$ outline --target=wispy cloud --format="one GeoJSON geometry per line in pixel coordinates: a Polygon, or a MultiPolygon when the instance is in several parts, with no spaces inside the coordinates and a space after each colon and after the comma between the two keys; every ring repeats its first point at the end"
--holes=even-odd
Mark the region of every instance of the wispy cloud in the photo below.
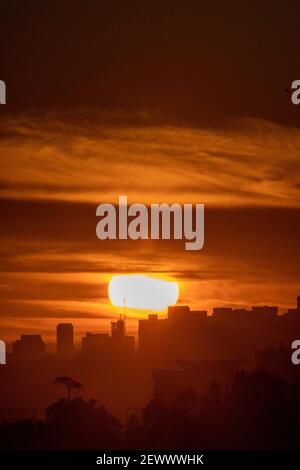
{"type": "Polygon", "coordinates": [[[222,130],[158,125],[148,119],[133,120],[120,127],[120,119],[105,119],[100,115],[98,120],[88,121],[83,124],[51,118],[40,120],[17,120],[4,122],[0,150],[1,165],[0,194],[5,197],[51,199],[86,201],[98,203],[104,200],[115,201],[118,194],[127,194],[135,201],[147,202],[156,201],[203,202],[207,204],[220,206],[247,205],[298,207],[300,199],[299,159],[300,143],[300,131],[259,120],[245,120],[234,126],[222,130]]]}
{"type": "MultiPolygon", "coordinates": [[[[1,244],[0,294],[2,330],[8,335],[24,331],[38,331],[39,327],[53,334],[55,322],[68,318],[75,322],[77,331],[105,329],[114,312],[109,304],[107,293],[107,280],[115,273],[143,273],[165,275],[180,282],[180,301],[189,303],[194,308],[211,308],[216,305],[247,305],[251,303],[277,303],[284,309],[296,294],[300,276],[299,227],[300,193],[300,131],[257,120],[242,121],[225,129],[209,129],[157,124],[150,116],[112,116],[98,116],[92,120],[65,120],[54,117],[43,119],[13,119],[2,123],[0,148],[1,170],[0,178],[1,244]],[[99,241],[95,234],[97,205],[105,200],[116,204],[119,194],[127,194],[130,202],[199,202],[206,204],[205,221],[205,246],[201,252],[187,253],[180,241],[99,241]]],[[[136,321],[129,322],[142,312],[128,312],[128,326],[131,331],[136,330],[136,321]]]]}

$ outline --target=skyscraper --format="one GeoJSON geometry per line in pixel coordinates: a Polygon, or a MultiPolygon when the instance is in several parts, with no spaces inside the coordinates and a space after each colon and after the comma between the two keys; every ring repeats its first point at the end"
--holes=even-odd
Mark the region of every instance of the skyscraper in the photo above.
{"type": "Polygon", "coordinates": [[[32,360],[40,358],[45,354],[45,344],[41,336],[36,334],[30,335],[21,335],[21,338],[13,342],[13,355],[14,359],[18,360],[32,360]]]}
{"type": "Polygon", "coordinates": [[[67,358],[73,355],[74,343],[73,325],[70,323],[61,323],[57,325],[57,354],[61,357],[67,358]]]}

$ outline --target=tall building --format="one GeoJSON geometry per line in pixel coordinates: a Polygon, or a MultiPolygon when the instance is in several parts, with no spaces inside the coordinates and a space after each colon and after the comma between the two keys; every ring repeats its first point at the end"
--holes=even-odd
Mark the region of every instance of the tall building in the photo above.
{"type": "Polygon", "coordinates": [[[268,306],[264,305],[266,306],[253,306],[252,309],[253,314],[255,314],[262,318],[270,318],[268,319],[276,318],[278,314],[278,307],[276,306],[268,306]]]}
{"type": "Polygon", "coordinates": [[[255,352],[255,367],[258,369],[262,369],[277,375],[281,377],[292,377],[294,373],[298,374],[297,369],[294,365],[291,360],[291,348],[286,346],[282,343],[279,343],[269,348],[260,350],[255,352]]]}
{"type": "Polygon", "coordinates": [[[42,335],[21,335],[20,339],[15,341],[12,346],[13,348],[13,358],[17,360],[27,360],[38,359],[44,356],[45,352],[45,344],[41,336],[42,335]]]}
{"type": "Polygon", "coordinates": [[[228,390],[232,383],[237,369],[244,366],[243,361],[235,360],[201,360],[199,361],[179,361],[176,365],[176,369],[154,369],[152,373],[153,381],[153,394],[155,399],[162,400],[168,403],[174,402],[180,398],[180,393],[194,393],[199,396],[204,396],[214,387],[222,398],[228,390]]]}
{"type": "Polygon", "coordinates": [[[67,358],[72,356],[74,349],[74,338],[73,325],[70,323],[61,323],[57,325],[57,353],[60,357],[67,358]]]}
{"type": "Polygon", "coordinates": [[[112,322],[111,323],[111,335],[112,339],[116,340],[121,339],[125,337],[126,327],[125,321],[124,319],[120,317],[119,320],[112,322]]]}
{"type": "Polygon", "coordinates": [[[134,336],[130,336],[126,335],[126,325],[125,320],[121,316],[119,320],[111,322],[111,335],[102,333],[86,333],[86,336],[82,338],[82,356],[89,359],[90,362],[101,361],[105,363],[109,366],[113,364],[121,365],[133,359],[135,349],[134,336]]]}
{"type": "Polygon", "coordinates": [[[134,340],[134,336],[130,336],[126,335],[126,324],[125,319],[121,315],[118,321],[111,322],[111,338],[112,356],[116,362],[124,363],[125,362],[132,359],[134,354],[134,348],[135,344],[134,340]]]}
{"type": "Polygon", "coordinates": [[[297,306],[292,308],[288,308],[287,311],[287,315],[288,313],[289,318],[293,318],[295,319],[299,318],[300,314],[300,295],[298,296],[297,297],[297,306]]]}
{"type": "MultiPolygon", "coordinates": [[[[178,360],[190,361],[232,360],[246,360],[250,362],[254,360],[254,351],[269,348],[282,341],[288,348],[295,337],[295,331],[299,331],[300,325],[300,308],[289,309],[286,313],[279,315],[277,306],[254,306],[250,309],[243,308],[221,307],[214,308],[212,315],[207,315],[207,311],[194,311],[185,306],[169,306],[167,318],[159,319],[157,315],[149,315],[148,319],[140,319],[139,324],[139,358],[153,368],[174,366],[178,360]]],[[[300,296],[297,300],[297,307],[300,302],[300,296]]]]}
{"type": "Polygon", "coordinates": [[[105,358],[109,356],[110,339],[108,334],[98,333],[93,333],[87,332],[85,337],[82,338],[82,353],[91,357],[94,359],[101,359],[105,358]]]}

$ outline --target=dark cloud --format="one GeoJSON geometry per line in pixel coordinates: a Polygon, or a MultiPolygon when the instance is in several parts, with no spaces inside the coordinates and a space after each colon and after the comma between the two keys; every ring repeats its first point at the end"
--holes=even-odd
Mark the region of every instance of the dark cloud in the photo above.
{"type": "Polygon", "coordinates": [[[209,2],[169,0],[162,3],[129,1],[99,2],[86,2],[82,0],[57,2],[30,0],[23,3],[4,0],[1,7],[1,26],[0,31],[2,79],[6,80],[8,91],[8,110],[40,108],[73,109],[78,107],[102,109],[147,110],[163,113],[168,121],[189,122],[204,125],[225,125],[230,117],[249,116],[265,118],[287,124],[299,125],[299,109],[292,105],[285,91],[293,80],[298,78],[299,2],[276,2],[271,5],[256,1],[209,2]]]}
{"type": "Polygon", "coordinates": [[[9,281],[8,281],[4,273],[0,277],[0,302],[25,300],[26,301],[30,300],[34,301],[41,300],[45,301],[58,300],[62,300],[87,301],[85,300],[99,301],[104,299],[108,302],[108,294],[107,285],[103,283],[88,283],[72,281],[73,282],[68,282],[60,280],[55,282],[55,281],[47,279],[45,280],[33,279],[29,276],[10,276],[9,281]]]}
{"type": "Polygon", "coordinates": [[[297,276],[300,259],[298,244],[300,236],[299,209],[285,208],[268,208],[256,207],[226,208],[206,207],[205,216],[205,247],[199,252],[185,252],[183,241],[123,241],[113,240],[101,241],[96,238],[95,229],[97,221],[94,204],[74,203],[58,201],[32,201],[0,200],[2,220],[1,246],[3,271],[80,272],[118,272],[124,269],[129,272],[140,271],[160,271],[165,269],[184,273],[187,265],[191,271],[201,271],[201,263],[209,264],[212,269],[215,262],[215,274],[224,272],[224,262],[228,271],[241,271],[250,272],[254,269],[266,269],[275,274],[290,272],[297,276]],[[220,266],[216,265],[220,258],[220,266]]]}

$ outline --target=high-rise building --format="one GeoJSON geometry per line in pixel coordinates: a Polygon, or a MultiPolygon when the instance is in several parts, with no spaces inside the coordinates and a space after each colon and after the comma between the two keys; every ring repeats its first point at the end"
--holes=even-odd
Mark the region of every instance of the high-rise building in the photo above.
{"type": "Polygon", "coordinates": [[[112,357],[118,362],[123,362],[132,359],[134,352],[134,336],[130,336],[126,335],[126,323],[125,319],[121,315],[118,321],[111,322],[111,338],[110,338],[112,350],[112,357]]]}
{"type": "Polygon", "coordinates": [[[60,357],[67,358],[72,356],[74,349],[74,338],[73,325],[70,323],[61,323],[57,325],[57,353],[60,357]]]}
{"type": "Polygon", "coordinates": [[[42,335],[21,335],[21,338],[13,343],[13,355],[14,359],[21,360],[29,360],[41,358],[45,353],[45,344],[41,336],[42,335]]]}
{"type": "Polygon", "coordinates": [[[268,306],[264,305],[266,306],[253,306],[252,309],[253,314],[257,314],[262,318],[270,318],[268,319],[276,318],[278,314],[278,307],[276,306],[268,306]]]}
{"type": "Polygon", "coordinates": [[[90,356],[94,358],[101,359],[109,357],[109,353],[110,339],[108,334],[100,333],[93,333],[87,332],[85,337],[82,338],[82,354],[90,356]]]}
{"type": "Polygon", "coordinates": [[[114,339],[121,339],[125,337],[126,326],[125,321],[123,318],[119,318],[119,320],[112,322],[111,323],[111,337],[114,339]]]}
{"type": "Polygon", "coordinates": [[[82,356],[89,359],[90,362],[101,361],[106,363],[106,365],[119,364],[124,364],[125,362],[133,359],[135,348],[134,336],[130,336],[126,335],[126,324],[125,319],[121,315],[118,320],[111,322],[111,335],[104,333],[86,333],[86,336],[82,338],[82,356]]]}

